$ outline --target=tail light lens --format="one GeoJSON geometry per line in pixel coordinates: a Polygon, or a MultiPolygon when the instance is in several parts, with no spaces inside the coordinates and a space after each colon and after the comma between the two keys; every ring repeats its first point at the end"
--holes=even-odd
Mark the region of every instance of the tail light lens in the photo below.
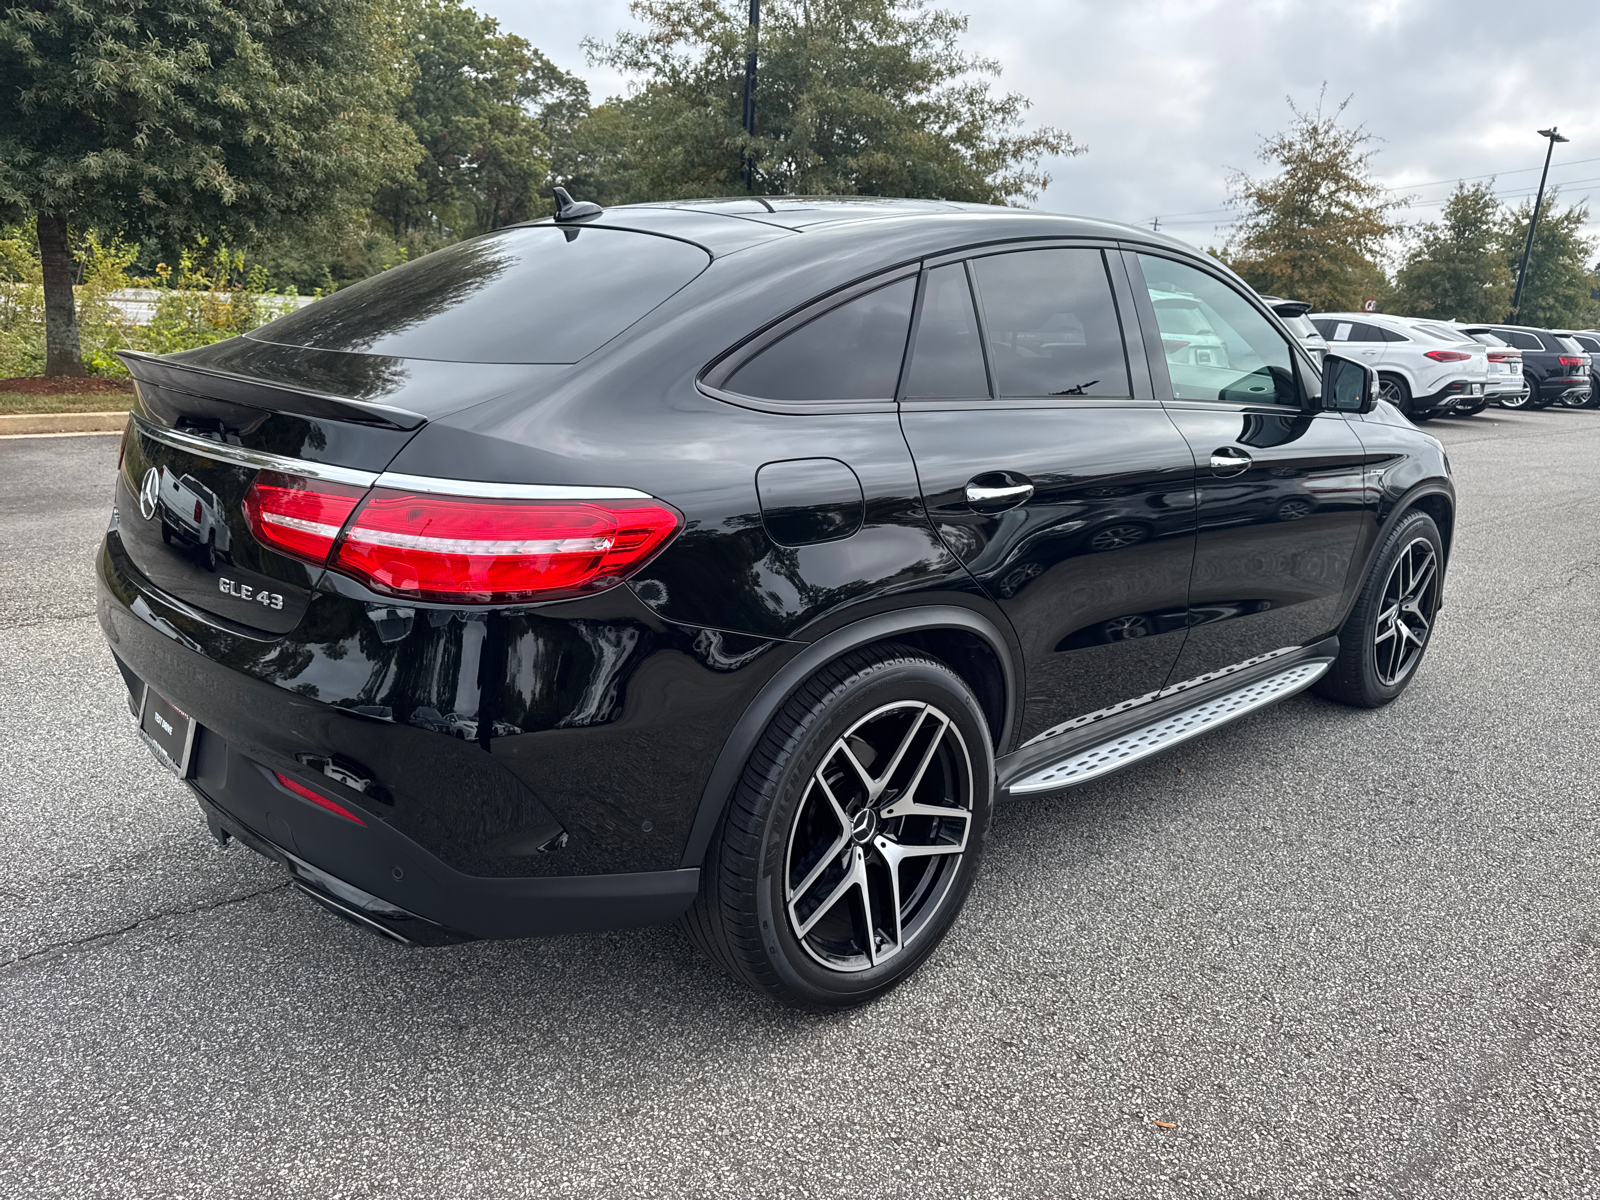
{"type": "Polygon", "coordinates": [[[201,502],[197,500],[194,505],[193,516],[194,521],[198,524],[202,519],[202,506],[201,502]]]}
{"type": "Polygon", "coordinates": [[[365,489],[268,471],[260,473],[243,499],[243,510],[252,533],[263,545],[319,566],[326,564],[338,534],[365,493],[365,489]]]}
{"type": "Polygon", "coordinates": [[[1583,365],[1584,359],[1578,356],[1559,356],[1558,359],[1559,364],[1564,367],[1578,367],[1583,365]]]}
{"type": "Polygon", "coordinates": [[[275,771],[273,773],[278,783],[292,793],[338,816],[364,827],[367,823],[347,808],[282,774],[275,771]]]}
{"type": "Polygon", "coordinates": [[[1164,337],[1162,341],[1164,353],[1168,356],[1188,347],[1191,343],[1186,340],[1168,337],[1164,337]]]}
{"type": "Polygon", "coordinates": [[[1507,362],[1516,363],[1520,362],[1520,356],[1505,353],[1491,352],[1487,356],[1489,361],[1505,363],[1507,362]]]}
{"type": "Polygon", "coordinates": [[[1458,362],[1470,360],[1471,354],[1456,351],[1434,350],[1425,353],[1425,357],[1438,362],[1458,362]]]}
{"type": "Polygon", "coordinates": [[[333,567],[386,594],[417,599],[481,603],[553,599],[584,594],[613,586],[639,568],[667,542],[680,526],[678,513],[652,501],[569,502],[473,499],[379,489],[361,506],[342,541],[333,567]]]}

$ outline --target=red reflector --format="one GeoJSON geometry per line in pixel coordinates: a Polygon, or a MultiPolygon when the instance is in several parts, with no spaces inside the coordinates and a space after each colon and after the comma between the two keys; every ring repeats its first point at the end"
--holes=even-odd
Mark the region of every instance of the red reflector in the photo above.
{"type": "Polygon", "coordinates": [[[1568,367],[1575,367],[1583,365],[1583,358],[1570,356],[1559,356],[1558,361],[1561,366],[1568,367]]]}
{"type": "Polygon", "coordinates": [[[307,787],[275,771],[274,776],[283,787],[300,797],[334,814],[364,827],[366,822],[338,803],[319,794],[307,787]]]}
{"type": "Polygon", "coordinates": [[[264,470],[257,476],[243,501],[244,513],[254,536],[265,546],[318,565],[324,565],[341,528],[365,492],[359,488],[264,470]]]}
{"type": "Polygon", "coordinates": [[[378,489],[362,505],[341,544],[335,566],[380,592],[408,598],[479,603],[553,599],[594,592],[614,585],[640,567],[675,534],[680,522],[677,512],[650,501],[528,501],[461,498],[378,489]]]}
{"type": "Polygon", "coordinates": [[[1434,350],[1425,353],[1425,357],[1438,362],[1452,362],[1467,361],[1471,356],[1467,353],[1452,351],[1434,350]]]}

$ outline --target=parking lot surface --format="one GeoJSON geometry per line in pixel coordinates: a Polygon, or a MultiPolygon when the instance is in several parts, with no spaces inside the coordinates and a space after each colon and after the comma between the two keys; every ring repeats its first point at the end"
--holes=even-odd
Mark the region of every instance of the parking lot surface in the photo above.
{"type": "Polygon", "coordinates": [[[828,1017],[784,1011],[716,974],[671,928],[422,951],[382,943],[318,909],[245,848],[216,849],[192,800],[135,739],[121,684],[94,618],[91,555],[107,519],[115,436],[0,440],[0,1160],[0,1195],[35,1197],[971,1197],[1574,1197],[1600,1193],[1600,545],[1600,411],[1491,412],[1431,423],[1456,468],[1461,510],[1443,614],[1421,675],[1390,709],[1355,712],[1303,695],[1125,772],[1052,798],[1003,804],[973,897],[946,944],[909,983],[870,1008],[828,1017]]]}

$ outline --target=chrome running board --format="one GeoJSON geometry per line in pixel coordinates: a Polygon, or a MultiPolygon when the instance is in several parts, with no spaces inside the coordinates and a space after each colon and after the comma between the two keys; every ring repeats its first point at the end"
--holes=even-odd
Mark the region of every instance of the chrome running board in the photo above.
{"type": "Polygon", "coordinates": [[[1278,673],[1049,764],[1006,786],[1010,795],[1037,793],[1080,784],[1165,750],[1301,690],[1313,683],[1332,664],[1327,660],[1303,662],[1278,673]]]}

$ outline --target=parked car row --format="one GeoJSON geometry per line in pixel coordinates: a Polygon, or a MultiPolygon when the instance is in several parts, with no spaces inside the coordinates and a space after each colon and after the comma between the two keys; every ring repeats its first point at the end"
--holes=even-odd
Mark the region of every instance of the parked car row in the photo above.
{"type": "Polygon", "coordinates": [[[1548,330],[1514,325],[1464,323],[1367,312],[1311,313],[1309,303],[1272,296],[1262,297],[1313,356],[1333,352],[1370,365],[1379,373],[1381,397],[1416,422],[1447,415],[1472,416],[1494,403],[1510,409],[1535,409],[1558,403],[1571,407],[1600,407],[1600,330],[1548,330]]]}

